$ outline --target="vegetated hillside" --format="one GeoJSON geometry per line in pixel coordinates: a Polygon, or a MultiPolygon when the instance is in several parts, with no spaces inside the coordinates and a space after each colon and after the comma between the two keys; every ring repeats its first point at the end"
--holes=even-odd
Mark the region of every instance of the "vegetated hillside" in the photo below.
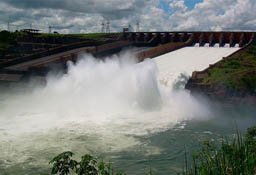
{"type": "Polygon", "coordinates": [[[2,57],[7,54],[9,48],[12,47],[16,46],[17,44],[16,40],[18,37],[22,37],[22,34],[24,33],[11,33],[7,31],[1,31],[0,34],[0,57],[2,57]]]}
{"type": "MultiPolygon", "coordinates": [[[[211,67],[206,70],[203,76],[195,76],[191,78],[188,82],[186,87],[193,92],[197,91],[198,92],[202,92],[210,97],[216,98],[221,100],[225,99],[230,100],[241,100],[247,98],[245,101],[249,99],[256,102],[256,44],[254,43],[242,51],[237,54],[232,55],[232,56],[222,60],[218,63],[211,67]]],[[[195,75],[200,73],[195,72],[195,75]]]]}
{"type": "Polygon", "coordinates": [[[93,46],[111,42],[114,40],[117,40],[119,35],[116,33],[101,33],[79,34],[62,34],[54,33],[50,34],[44,33],[34,33],[18,31],[14,32],[0,31],[0,62],[2,62],[14,59],[20,57],[28,56],[34,54],[47,51],[55,48],[74,44],[83,42],[93,46]]]}

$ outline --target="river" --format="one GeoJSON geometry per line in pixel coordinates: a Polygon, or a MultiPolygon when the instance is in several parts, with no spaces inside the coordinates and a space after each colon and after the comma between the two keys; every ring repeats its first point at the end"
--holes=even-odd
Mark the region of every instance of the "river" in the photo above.
{"type": "Polygon", "coordinates": [[[68,62],[68,74],[49,73],[47,80],[47,85],[43,86],[32,81],[26,88],[18,86],[0,92],[0,174],[49,174],[50,170],[49,160],[62,151],[71,150],[76,154],[76,158],[88,153],[113,163],[115,169],[123,170],[129,174],[146,174],[150,169],[156,174],[174,174],[182,170],[184,162],[184,153],[185,147],[190,152],[199,148],[199,143],[206,139],[212,139],[217,140],[224,136],[232,136],[235,132],[235,125],[244,133],[246,128],[256,124],[256,118],[253,116],[254,112],[246,108],[214,106],[206,99],[193,97],[184,88],[184,84],[193,71],[202,70],[238,49],[233,48],[188,47],[136,64],[133,54],[126,52],[101,62],[89,55],[82,55],[80,61],[75,65],[68,62]]]}

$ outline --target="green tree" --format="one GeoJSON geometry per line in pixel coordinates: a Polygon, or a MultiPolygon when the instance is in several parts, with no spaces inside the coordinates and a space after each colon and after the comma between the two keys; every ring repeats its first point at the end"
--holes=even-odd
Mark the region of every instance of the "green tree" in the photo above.
{"type": "Polygon", "coordinates": [[[78,162],[70,158],[74,155],[72,152],[68,151],[66,152],[64,152],[53,158],[49,163],[53,165],[51,173],[52,174],[66,175],[70,174],[71,171],[76,171],[76,170],[78,163],[78,162]]]}
{"type": "Polygon", "coordinates": [[[97,164],[98,164],[96,159],[94,159],[91,155],[85,154],[87,155],[82,156],[81,160],[77,165],[76,173],[79,175],[99,175],[100,173],[99,169],[97,164]]]}
{"type": "Polygon", "coordinates": [[[88,154],[82,156],[80,162],[75,161],[71,158],[74,154],[72,152],[68,151],[60,154],[52,159],[49,163],[53,165],[52,169],[51,174],[66,175],[67,175],[71,173],[75,173],[78,175],[122,175],[124,174],[119,172],[115,173],[114,173],[113,169],[110,163],[107,164],[103,161],[102,161],[98,163],[97,159],[92,156],[88,154]]]}

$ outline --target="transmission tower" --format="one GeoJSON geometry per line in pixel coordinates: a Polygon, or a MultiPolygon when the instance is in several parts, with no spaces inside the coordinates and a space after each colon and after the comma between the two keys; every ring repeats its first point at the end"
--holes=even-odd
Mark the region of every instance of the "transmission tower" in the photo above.
{"type": "Polygon", "coordinates": [[[101,31],[103,34],[105,30],[105,24],[103,20],[101,26],[102,26],[101,31]]]}
{"type": "Polygon", "coordinates": [[[7,25],[7,29],[10,33],[10,23],[8,21],[7,25]]]}
{"type": "Polygon", "coordinates": [[[50,25],[49,27],[49,33],[53,32],[52,31],[52,27],[50,25]]]}
{"type": "Polygon", "coordinates": [[[131,24],[128,24],[128,31],[131,32],[131,24]]]}
{"type": "Polygon", "coordinates": [[[106,33],[110,33],[110,24],[109,19],[106,24],[106,33]]]}
{"type": "Polygon", "coordinates": [[[139,21],[137,21],[136,26],[136,32],[140,32],[140,25],[139,21]]]}

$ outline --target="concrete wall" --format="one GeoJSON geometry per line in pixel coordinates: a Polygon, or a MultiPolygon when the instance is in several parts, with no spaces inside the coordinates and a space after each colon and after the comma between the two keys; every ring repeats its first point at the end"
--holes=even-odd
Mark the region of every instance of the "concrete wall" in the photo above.
{"type": "Polygon", "coordinates": [[[177,43],[170,43],[158,46],[145,51],[141,52],[136,55],[139,61],[142,61],[147,58],[153,58],[166,53],[179,49],[183,47],[186,47],[187,45],[188,44],[183,42],[179,42],[177,43]]]}

